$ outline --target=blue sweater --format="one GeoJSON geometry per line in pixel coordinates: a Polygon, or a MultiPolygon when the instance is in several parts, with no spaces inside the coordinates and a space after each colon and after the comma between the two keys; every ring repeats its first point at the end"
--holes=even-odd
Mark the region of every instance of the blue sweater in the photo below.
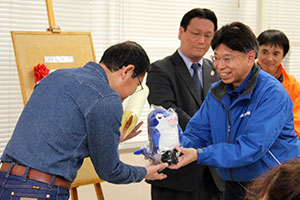
{"type": "Polygon", "coordinates": [[[121,183],[140,182],[146,175],[146,169],[142,167],[136,167],[125,164],[119,160],[118,146],[120,134],[119,130],[123,111],[121,100],[119,95],[109,86],[107,77],[103,68],[99,64],[92,62],[88,62],[84,67],[78,68],[56,70],[39,82],[35,88],[33,93],[25,107],[22,113],[11,138],[6,147],[1,159],[2,161],[13,162],[23,165],[48,173],[61,176],[70,181],[74,180],[78,170],[81,166],[84,158],[90,156],[96,171],[101,179],[114,183],[121,183]]]}
{"type": "Polygon", "coordinates": [[[202,106],[192,118],[189,122],[186,130],[184,133],[184,147],[202,148],[198,152],[198,163],[216,167],[219,174],[224,180],[239,181],[250,181],[275,166],[283,162],[300,156],[300,144],[294,130],[293,113],[292,114],[293,104],[288,94],[280,82],[254,65],[250,75],[242,84],[244,87],[240,94],[233,98],[232,92],[228,86],[221,81],[213,85],[202,106]]]}

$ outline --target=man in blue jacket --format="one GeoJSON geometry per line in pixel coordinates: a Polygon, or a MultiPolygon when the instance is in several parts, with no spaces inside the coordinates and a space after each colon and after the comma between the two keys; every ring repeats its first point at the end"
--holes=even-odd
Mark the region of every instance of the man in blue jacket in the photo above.
{"type": "Polygon", "coordinates": [[[233,200],[244,199],[245,189],[250,181],[277,165],[300,156],[300,143],[294,130],[293,115],[293,104],[288,94],[280,82],[259,68],[255,63],[258,48],[258,44],[254,34],[248,26],[238,22],[233,22],[232,24],[226,25],[216,32],[211,45],[215,55],[213,57],[214,64],[222,80],[213,84],[202,106],[190,120],[184,133],[184,148],[178,148],[183,154],[178,164],[169,168],[175,169],[195,161],[202,164],[217,167],[218,174],[225,180],[225,200],[233,200]]]}

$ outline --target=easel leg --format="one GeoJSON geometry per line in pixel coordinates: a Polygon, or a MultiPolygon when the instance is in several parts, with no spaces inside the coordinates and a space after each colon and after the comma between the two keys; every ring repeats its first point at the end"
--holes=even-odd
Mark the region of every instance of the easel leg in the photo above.
{"type": "Polygon", "coordinates": [[[71,188],[71,199],[74,200],[78,200],[78,198],[77,187],[73,187],[75,188],[71,188]]]}
{"type": "Polygon", "coordinates": [[[94,185],[97,197],[98,200],[104,200],[104,197],[102,189],[100,183],[98,183],[94,184],[94,185]]]}

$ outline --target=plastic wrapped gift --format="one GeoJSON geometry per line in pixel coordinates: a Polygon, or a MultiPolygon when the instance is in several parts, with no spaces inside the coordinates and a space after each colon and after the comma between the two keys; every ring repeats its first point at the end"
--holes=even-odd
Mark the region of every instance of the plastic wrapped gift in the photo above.
{"type": "Polygon", "coordinates": [[[178,159],[179,153],[175,149],[176,146],[181,146],[182,142],[182,130],[178,123],[178,117],[176,112],[171,108],[167,110],[161,107],[154,107],[154,110],[149,113],[148,118],[148,142],[144,146],[144,147],[134,152],[135,155],[141,154],[157,162],[166,162],[170,165],[178,163],[178,159]]]}

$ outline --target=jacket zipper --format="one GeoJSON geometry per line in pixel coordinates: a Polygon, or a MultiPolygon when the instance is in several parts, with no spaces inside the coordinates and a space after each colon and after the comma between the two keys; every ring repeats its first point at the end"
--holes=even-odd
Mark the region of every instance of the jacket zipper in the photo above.
{"type": "MultiPolygon", "coordinates": [[[[226,107],[223,103],[224,102],[220,101],[223,106],[225,109],[227,113],[228,117],[228,144],[230,144],[231,132],[231,120],[232,108],[231,108],[229,113],[226,107]]],[[[232,180],[233,182],[234,180],[233,174],[232,172],[232,168],[229,168],[229,173],[232,180]]]]}
{"type": "Polygon", "coordinates": [[[231,120],[232,110],[231,108],[229,113],[227,110],[228,116],[228,122],[229,120],[228,125],[228,142],[230,145],[231,131],[231,120]]]}
{"type": "MultiPolygon", "coordinates": [[[[230,109],[230,112],[228,114],[228,122],[229,120],[228,129],[228,144],[230,144],[231,132],[231,121],[232,109],[230,109]]],[[[231,168],[229,168],[230,178],[231,176],[232,181],[234,181],[233,172],[232,173],[233,169],[231,168]]]]}
{"type": "MultiPolygon", "coordinates": [[[[228,144],[230,144],[231,132],[231,118],[232,110],[231,108],[229,113],[226,107],[225,107],[223,103],[222,103],[228,114],[228,122],[229,120],[228,129],[228,144]]],[[[281,163],[269,149],[268,152],[277,163],[277,164],[281,165],[281,163]]],[[[233,169],[231,168],[229,168],[230,178],[231,176],[232,181],[234,181],[233,173],[233,169]]]]}

